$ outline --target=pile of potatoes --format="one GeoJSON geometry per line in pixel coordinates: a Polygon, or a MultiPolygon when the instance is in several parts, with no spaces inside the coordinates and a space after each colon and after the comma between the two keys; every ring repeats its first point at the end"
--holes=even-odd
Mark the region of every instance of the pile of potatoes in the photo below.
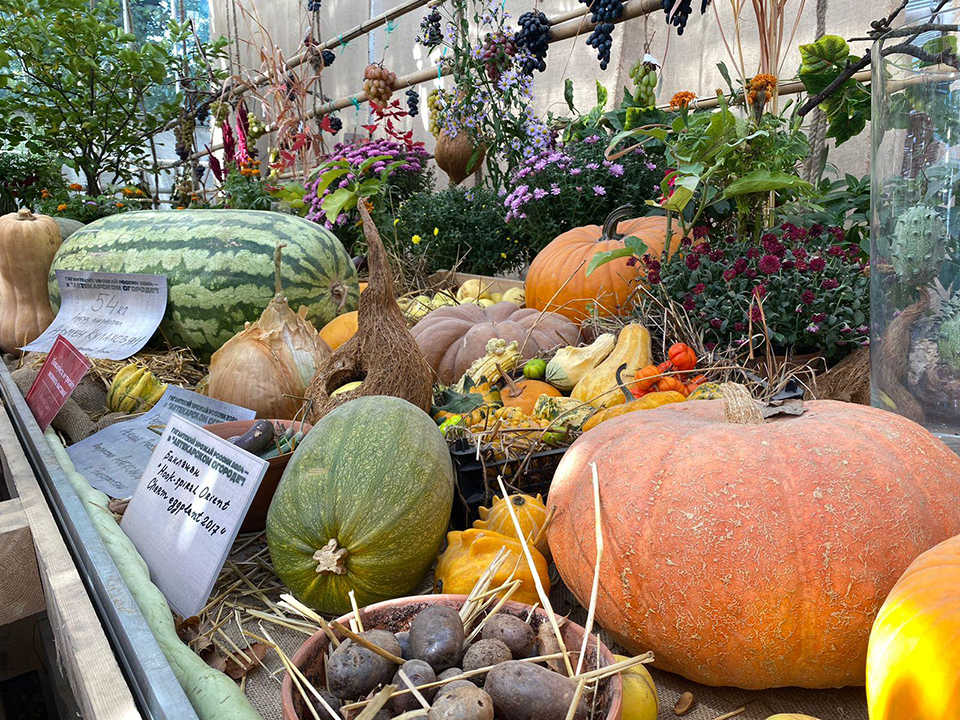
{"type": "MultiPolygon", "coordinates": [[[[577,690],[574,681],[545,666],[518,660],[556,652],[556,642],[546,622],[539,634],[520,618],[502,612],[486,618],[480,635],[465,649],[465,629],[457,610],[448,606],[431,605],[412,618],[409,631],[394,633],[379,629],[366,630],[360,636],[405,661],[401,667],[359,644],[346,640],[328,657],[326,673],[328,687],[320,693],[338,713],[342,705],[368,698],[382,686],[393,684],[399,689],[409,688],[401,676],[401,671],[417,687],[448,680],[445,684],[418,690],[429,704],[427,720],[564,720],[577,690]],[[487,672],[471,672],[489,668],[487,672]]],[[[374,720],[390,720],[396,716],[423,707],[411,691],[392,696],[385,707],[377,713],[374,720]]],[[[587,714],[586,703],[581,699],[575,718],[585,720],[587,714]]],[[[318,703],[318,713],[325,716],[318,703]]]]}

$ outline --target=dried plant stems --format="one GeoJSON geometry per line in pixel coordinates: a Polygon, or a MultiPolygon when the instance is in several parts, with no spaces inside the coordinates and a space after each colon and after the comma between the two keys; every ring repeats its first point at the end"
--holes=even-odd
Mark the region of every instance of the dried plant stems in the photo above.
{"type": "Polygon", "coordinates": [[[588,671],[574,677],[575,680],[585,679],[589,681],[592,680],[598,680],[621,672],[637,665],[650,663],[654,662],[654,654],[651,650],[643,654],[615,663],[611,665],[588,671]]]}
{"type": "MultiPolygon", "coordinates": [[[[382,709],[393,695],[396,694],[397,687],[391,684],[386,686],[369,700],[355,720],[372,720],[375,715],[382,709]]],[[[341,714],[345,708],[341,707],[341,714]]]]}
{"type": "MultiPolygon", "coordinates": [[[[301,674],[297,668],[264,628],[261,628],[265,638],[260,638],[252,634],[245,631],[245,634],[249,635],[260,641],[264,642],[274,649],[288,673],[294,685],[300,693],[305,704],[315,720],[321,719],[305,689],[310,688],[320,700],[326,708],[330,708],[310,682],[303,678],[303,684],[301,684],[301,674]]],[[[336,718],[335,713],[330,716],[336,718]]]]}
{"type": "Polygon", "coordinates": [[[400,678],[424,709],[429,711],[430,705],[428,702],[402,669],[401,668],[398,672],[400,678]]]}
{"type": "Polygon", "coordinates": [[[353,612],[353,616],[350,621],[351,627],[355,624],[358,632],[364,632],[364,629],[361,618],[359,608],[356,601],[355,592],[352,588],[348,593],[349,598],[353,612]]]}
{"type": "MultiPolygon", "coordinates": [[[[505,504],[515,528],[517,537],[520,542],[540,600],[549,620],[562,653],[568,676],[573,676],[574,673],[558,623],[547,593],[545,591],[517,515],[511,503],[507,502],[505,504]]],[[[500,474],[497,479],[504,498],[510,497],[500,474]]]]}
{"type": "Polygon", "coordinates": [[[596,542],[596,555],[594,573],[587,618],[584,628],[584,632],[575,674],[580,675],[594,621],[599,587],[601,561],[604,547],[601,523],[600,502],[600,492],[598,474],[596,462],[590,463],[592,471],[592,478],[594,502],[594,511],[596,542]]]}
{"type": "Polygon", "coordinates": [[[330,621],[330,627],[346,636],[351,640],[383,658],[395,664],[402,665],[405,661],[401,658],[378,646],[354,632],[337,621],[330,621]]]}
{"type": "Polygon", "coordinates": [[[581,697],[586,684],[586,679],[581,678],[577,683],[575,691],[570,705],[567,712],[565,720],[573,720],[581,697]]]}

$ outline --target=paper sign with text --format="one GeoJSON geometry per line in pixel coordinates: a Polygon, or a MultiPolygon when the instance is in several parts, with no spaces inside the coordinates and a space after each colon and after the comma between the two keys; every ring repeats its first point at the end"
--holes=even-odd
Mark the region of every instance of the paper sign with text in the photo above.
{"type": "Polygon", "coordinates": [[[121,526],[149,567],[152,580],[164,594],[171,607],[185,618],[194,616],[206,605],[213,587],[266,470],[268,462],[249,453],[174,414],[170,419],[122,519],[121,526]]]}
{"type": "Polygon", "coordinates": [[[85,476],[92,486],[115,498],[129,497],[137,487],[143,473],[160,438],[160,430],[174,413],[201,425],[240,420],[254,419],[254,411],[173,386],[168,386],[160,401],[153,409],[133,419],[112,425],[69,447],[67,451],[77,470],[85,476]]]}
{"type": "Polygon", "coordinates": [[[167,298],[166,278],[160,275],[99,273],[83,271],[55,270],[60,289],[61,305],[55,320],[44,333],[22,350],[32,352],[48,352],[59,334],[70,340],[86,357],[116,360],[126,359],[141,349],[155,332],[166,310],[167,298]]]}
{"type": "Polygon", "coordinates": [[[25,401],[32,412],[41,430],[45,431],[63,406],[91,365],[90,361],[62,336],[57,336],[34,382],[25,396],[25,401]]]}

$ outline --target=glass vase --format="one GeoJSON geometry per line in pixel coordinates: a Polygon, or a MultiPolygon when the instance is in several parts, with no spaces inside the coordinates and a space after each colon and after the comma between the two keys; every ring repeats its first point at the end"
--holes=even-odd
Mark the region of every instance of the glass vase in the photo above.
{"type": "Polygon", "coordinates": [[[956,50],[960,14],[955,6],[936,15],[916,20],[888,34],[873,45],[872,111],[871,264],[871,393],[873,405],[904,415],[926,427],[960,453],[960,251],[957,240],[960,235],[960,78],[956,56],[942,50],[956,50]]]}

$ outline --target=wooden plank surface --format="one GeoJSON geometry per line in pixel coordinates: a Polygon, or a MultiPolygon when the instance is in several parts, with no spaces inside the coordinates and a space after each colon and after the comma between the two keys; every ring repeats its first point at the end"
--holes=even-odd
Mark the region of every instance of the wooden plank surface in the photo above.
{"type": "Polygon", "coordinates": [[[0,503],[0,627],[43,611],[44,599],[30,527],[18,497],[0,503]]]}
{"type": "Polygon", "coordinates": [[[0,454],[4,478],[12,495],[19,499],[33,536],[37,564],[46,602],[48,617],[53,630],[60,660],[85,720],[134,720],[141,717],[93,606],[40,487],[19,444],[16,434],[5,412],[0,411],[0,454]]]}

